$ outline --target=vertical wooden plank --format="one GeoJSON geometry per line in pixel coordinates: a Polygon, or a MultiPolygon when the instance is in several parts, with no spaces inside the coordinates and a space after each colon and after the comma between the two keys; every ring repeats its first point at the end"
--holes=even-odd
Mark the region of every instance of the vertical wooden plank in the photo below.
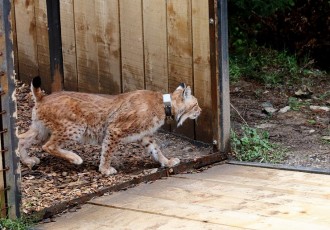
{"type": "Polygon", "coordinates": [[[144,60],[143,37],[143,33],[142,4],[142,0],[120,0],[120,16],[121,38],[122,66],[122,70],[123,92],[131,91],[138,89],[143,89],[145,85],[144,80],[144,60]]]}
{"type": "Polygon", "coordinates": [[[112,0],[108,1],[100,0],[95,0],[96,32],[96,38],[98,57],[99,93],[117,94],[121,92],[121,76],[120,53],[120,42],[119,19],[119,9],[118,0],[112,0]]]}
{"type": "Polygon", "coordinates": [[[39,69],[39,74],[42,79],[42,88],[49,93],[51,92],[51,85],[50,64],[49,49],[48,28],[47,15],[46,0],[35,0],[35,10],[36,32],[37,54],[38,67],[39,69]]]}
{"type": "MultiPolygon", "coordinates": [[[[181,82],[183,82],[191,86],[194,90],[193,81],[192,58],[192,45],[191,10],[191,0],[183,0],[179,1],[175,0],[167,0],[167,12],[168,46],[169,90],[172,91],[176,89],[181,82]]],[[[190,119],[185,122],[183,126],[179,128],[173,127],[173,131],[184,135],[190,138],[194,138],[194,122],[190,119]]]]}
{"type": "Polygon", "coordinates": [[[8,208],[7,210],[8,218],[14,219],[20,216],[21,191],[20,184],[20,169],[19,158],[17,154],[17,135],[15,131],[16,129],[17,109],[15,93],[16,88],[15,87],[14,62],[13,41],[12,31],[11,10],[13,8],[11,0],[4,0],[0,2],[0,13],[2,16],[1,24],[0,28],[3,28],[3,33],[5,40],[4,62],[0,64],[3,75],[0,79],[1,91],[2,92],[0,106],[0,111],[6,111],[2,115],[0,131],[4,131],[1,135],[1,153],[5,159],[0,163],[5,165],[7,169],[5,172],[5,182],[8,190],[5,193],[8,208]]]}
{"type": "Polygon", "coordinates": [[[144,44],[145,68],[145,82],[146,88],[151,90],[160,91],[164,93],[168,93],[168,72],[167,65],[168,67],[167,56],[167,30],[166,1],[162,0],[144,0],[143,3],[144,44]]]}
{"type": "Polygon", "coordinates": [[[16,18],[15,13],[16,15],[15,9],[14,0],[11,0],[11,5],[12,7],[11,12],[12,28],[13,38],[13,42],[14,60],[14,68],[16,75],[15,73],[15,77],[17,80],[19,76],[18,75],[19,72],[18,67],[18,56],[17,39],[16,22],[16,18]]]}
{"type": "Polygon", "coordinates": [[[61,91],[63,90],[64,81],[63,76],[63,65],[62,44],[61,31],[60,24],[61,26],[60,17],[60,0],[46,0],[47,13],[48,29],[48,35],[49,39],[48,41],[49,47],[50,65],[51,87],[52,92],[61,91]]]}
{"type": "Polygon", "coordinates": [[[94,8],[95,10],[95,1],[85,0],[74,1],[74,13],[76,41],[77,66],[78,78],[78,90],[84,92],[99,93],[98,67],[98,54],[96,40],[96,18],[94,8]]]}
{"type": "Polygon", "coordinates": [[[15,7],[15,17],[17,36],[17,43],[18,51],[17,55],[19,68],[19,79],[29,84],[34,76],[38,75],[38,63],[37,48],[36,29],[35,12],[34,1],[24,0],[19,1],[14,1],[15,7]]]}
{"type": "Polygon", "coordinates": [[[208,0],[192,0],[192,20],[193,42],[193,49],[194,93],[199,102],[200,107],[202,108],[202,112],[198,119],[195,131],[196,139],[208,143],[212,143],[212,111],[211,88],[210,54],[209,27],[209,21],[208,0]]]}
{"type": "Polygon", "coordinates": [[[61,29],[62,43],[63,65],[64,79],[64,89],[72,91],[78,91],[77,63],[76,54],[77,56],[76,49],[75,33],[74,14],[74,0],[60,0],[60,5],[61,29]]]}
{"type": "MultiPolygon", "coordinates": [[[[5,192],[5,174],[3,162],[4,162],[4,156],[3,156],[5,153],[0,152],[0,218],[5,218],[6,216],[6,211],[5,192]]],[[[5,56],[3,55],[5,51],[5,41],[3,23],[3,18],[2,14],[3,10],[1,6],[0,11],[0,23],[1,21],[0,28],[1,33],[0,36],[0,53],[1,51],[2,55],[0,55],[0,66],[2,66],[5,61],[5,56]]],[[[0,139],[0,149],[3,149],[4,147],[3,145],[2,147],[2,142],[0,139]]],[[[2,126],[2,122],[1,120],[0,126],[2,126]]],[[[5,71],[2,69],[1,67],[1,71],[5,71]]]]}
{"type": "Polygon", "coordinates": [[[230,99],[229,76],[229,69],[228,46],[228,21],[227,0],[217,0],[218,7],[217,18],[218,38],[217,45],[218,43],[218,60],[219,76],[219,90],[220,106],[219,110],[220,118],[220,151],[226,153],[230,152],[230,99]]]}

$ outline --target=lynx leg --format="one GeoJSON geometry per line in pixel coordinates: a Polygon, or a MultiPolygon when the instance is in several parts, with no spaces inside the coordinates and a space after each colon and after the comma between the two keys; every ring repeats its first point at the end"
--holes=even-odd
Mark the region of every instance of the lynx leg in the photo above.
{"type": "Polygon", "coordinates": [[[142,138],[142,145],[144,146],[147,153],[152,155],[153,159],[161,164],[162,167],[173,167],[179,164],[180,162],[181,161],[177,158],[174,158],[168,159],[163,155],[159,147],[156,143],[151,137],[147,136],[142,138]]]}
{"type": "Polygon", "coordinates": [[[35,165],[40,163],[40,162],[39,158],[35,157],[30,157],[28,154],[27,149],[31,147],[34,144],[40,144],[38,143],[42,142],[42,138],[40,138],[38,134],[39,134],[38,130],[36,130],[32,128],[31,128],[26,132],[24,133],[19,136],[19,140],[18,145],[20,157],[21,162],[31,168],[35,165]]]}
{"type": "Polygon", "coordinates": [[[107,130],[106,134],[102,143],[101,157],[100,161],[99,170],[102,174],[107,176],[112,175],[117,173],[116,169],[110,166],[111,162],[111,156],[112,158],[114,152],[117,150],[119,142],[120,142],[120,136],[118,131],[114,130],[107,130]]]}
{"type": "Polygon", "coordinates": [[[82,164],[83,160],[82,161],[81,157],[74,153],[74,152],[62,149],[61,146],[62,145],[69,139],[64,139],[60,137],[64,135],[64,134],[57,133],[53,133],[47,143],[42,146],[43,150],[57,157],[60,157],[70,162],[71,163],[79,165],[82,164]]]}

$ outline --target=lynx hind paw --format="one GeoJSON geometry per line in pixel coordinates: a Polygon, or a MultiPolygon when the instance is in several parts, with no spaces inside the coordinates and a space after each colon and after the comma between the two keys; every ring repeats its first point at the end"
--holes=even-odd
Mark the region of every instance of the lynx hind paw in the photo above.
{"type": "Polygon", "coordinates": [[[75,156],[71,161],[71,163],[78,165],[81,165],[83,162],[82,158],[78,156],[75,156]]]}
{"type": "Polygon", "coordinates": [[[181,161],[177,158],[172,158],[170,159],[169,160],[167,168],[168,167],[173,167],[179,164],[180,162],[181,161]]]}
{"type": "Polygon", "coordinates": [[[99,171],[100,171],[102,175],[107,176],[113,175],[117,173],[117,170],[112,167],[108,168],[110,169],[100,168],[99,167],[99,171]]]}
{"type": "Polygon", "coordinates": [[[40,159],[36,157],[29,157],[21,160],[23,164],[27,165],[31,170],[35,165],[36,165],[40,163],[40,159]]]}

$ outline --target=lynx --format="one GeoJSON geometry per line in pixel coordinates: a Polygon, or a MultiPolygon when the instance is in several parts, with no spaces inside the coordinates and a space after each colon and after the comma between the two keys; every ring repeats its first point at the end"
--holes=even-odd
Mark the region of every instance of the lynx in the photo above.
{"type": "Polygon", "coordinates": [[[32,80],[31,87],[32,94],[35,102],[32,112],[32,123],[28,131],[20,135],[19,140],[19,151],[22,163],[31,168],[41,162],[38,158],[33,156],[29,156],[27,151],[32,145],[43,144],[42,149],[46,152],[57,157],[60,157],[74,164],[80,165],[84,161],[76,153],[63,149],[66,144],[73,141],[79,143],[98,144],[102,145],[99,170],[102,174],[107,176],[118,172],[114,168],[110,166],[112,156],[117,149],[119,143],[126,143],[139,141],[145,149],[152,157],[155,161],[159,162],[162,167],[172,167],[179,164],[180,160],[176,158],[167,159],[162,153],[159,147],[152,138],[152,134],[161,127],[168,116],[172,116],[176,120],[179,127],[187,118],[195,119],[200,115],[201,111],[197,100],[191,93],[191,88],[182,82],[172,94],[163,94],[159,92],[144,90],[139,90],[112,96],[106,95],[61,91],[45,96],[40,89],[41,81],[40,77],[36,77],[32,80]]]}

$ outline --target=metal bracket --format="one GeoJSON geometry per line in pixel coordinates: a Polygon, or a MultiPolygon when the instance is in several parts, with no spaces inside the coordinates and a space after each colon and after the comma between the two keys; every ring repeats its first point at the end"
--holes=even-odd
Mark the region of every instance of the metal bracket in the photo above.
{"type": "Polygon", "coordinates": [[[6,127],[4,130],[0,131],[0,135],[9,131],[8,130],[6,127]]]}
{"type": "Polygon", "coordinates": [[[8,151],[8,148],[5,147],[4,149],[0,150],[1,153],[3,153],[8,151]]]}
{"type": "Polygon", "coordinates": [[[9,167],[8,166],[4,167],[6,168],[0,169],[0,172],[8,171],[9,169],[9,167]]]}

